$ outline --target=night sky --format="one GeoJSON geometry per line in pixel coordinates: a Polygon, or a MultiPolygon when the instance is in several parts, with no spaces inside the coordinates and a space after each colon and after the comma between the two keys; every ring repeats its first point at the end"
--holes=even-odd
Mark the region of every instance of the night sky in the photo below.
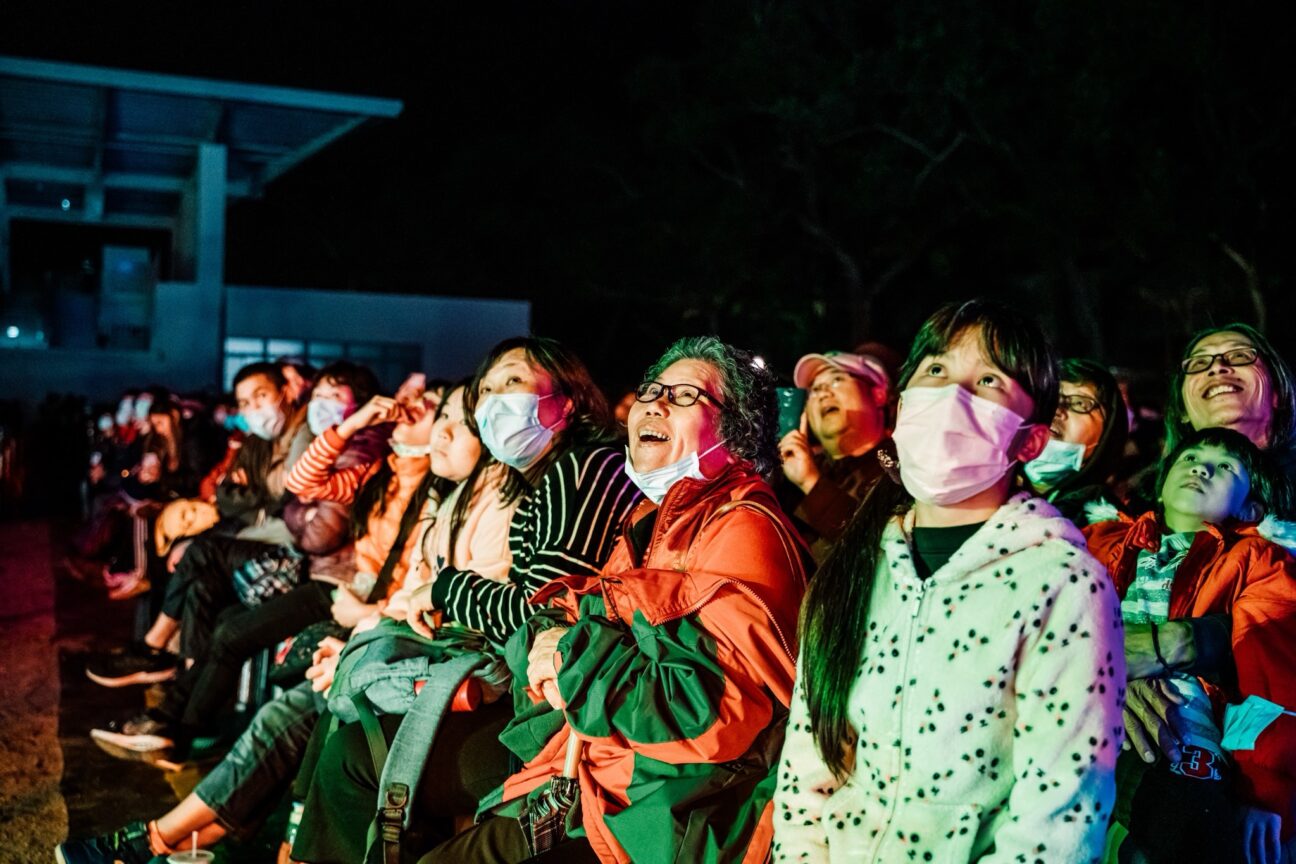
{"type": "Polygon", "coordinates": [[[521,298],[533,301],[535,329],[573,343],[609,388],[628,384],[670,339],[688,332],[714,332],[767,354],[785,373],[801,353],[878,338],[903,348],[921,320],[942,300],[989,293],[1035,311],[1065,353],[1087,353],[1146,373],[1145,392],[1156,395],[1190,330],[1214,321],[1261,321],[1282,350],[1293,357],[1292,314],[1293,145],[1296,140],[1296,30],[1269,5],[1146,3],[1128,9],[1093,3],[988,4],[969,2],[755,4],[608,2],[433,4],[391,7],[235,6],[200,17],[172,5],[86,4],[9,4],[0,44],[3,53],[402,98],[405,115],[355,133],[229,211],[227,282],[521,298]]]}

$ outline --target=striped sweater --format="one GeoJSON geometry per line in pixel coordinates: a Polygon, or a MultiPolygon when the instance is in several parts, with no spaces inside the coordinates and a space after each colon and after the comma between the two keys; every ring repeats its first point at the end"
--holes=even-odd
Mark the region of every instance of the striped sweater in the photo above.
{"type": "Polygon", "coordinates": [[[341,438],[333,426],[314,438],[286,476],[284,482],[285,488],[303,500],[334,501],[350,504],[354,499],[358,490],[381,466],[390,426],[365,428],[349,439],[341,438]],[[355,451],[354,457],[346,460],[339,459],[345,451],[355,451]]]}
{"type": "Polygon", "coordinates": [[[597,574],[618,535],[617,530],[641,495],[624,472],[625,453],[607,446],[570,450],[554,462],[541,478],[535,490],[522,501],[510,523],[509,544],[512,560],[507,582],[492,581],[474,572],[447,567],[438,575],[432,589],[433,603],[447,618],[483,632],[490,639],[501,644],[535,612],[526,599],[556,576],[597,574]]]}

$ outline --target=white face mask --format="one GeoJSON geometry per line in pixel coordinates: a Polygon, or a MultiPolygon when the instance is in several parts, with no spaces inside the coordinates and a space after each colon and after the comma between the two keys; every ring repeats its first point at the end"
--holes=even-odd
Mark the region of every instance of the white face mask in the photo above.
{"type": "Polygon", "coordinates": [[[394,454],[398,457],[406,458],[423,457],[430,454],[432,447],[431,443],[424,445],[414,445],[401,442],[391,439],[389,445],[394,454]]]}
{"type": "Polygon", "coordinates": [[[340,400],[317,398],[310,401],[307,411],[307,423],[313,435],[320,436],[328,429],[341,423],[348,414],[349,404],[340,400]]]}
{"type": "Polygon", "coordinates": [[[535,463],[548,446],[554,435],[554,428],[542,426],[538,418],[539,401],[555,394],[551,393],[542,397],[532,393],[507,393],[488,395],[476,410],[474,416],[480,431],[482,443],[496,460],[519,470],[525,470],[535,463]]]}
{"type": "Polygon", "coordinates": [[[265,440],[273,440],[282,432],[286,422],[286,417],[281,404],[245,409],[240,412],[246,423],[249,433],[265,440]]]}
{"type": "Polygon", "coordinates": [[[151,397],[142,396],[135,401],[133,411],[134,419],[142,421],[147,419],[153,402],[151,397]]]}
{"type": "Polygon", "coordinates": [[[133,409],[133,400],[127,398],[120,401],[114,418],[118,426],[126,426],[130,424],[134,416],[133,409]]]}
{"type": "Polygon", "coordinates": [[[1084,460],[1085,446],[1051,437],[1039,457],[1025,464],[1024,472],[1031,483],[1038,487],[1050,489],[1080,471],[1084,460]]]}
{"type": "Polygon", "coordinates": [[[1013,464],[1007,454],[1019,431],[1028,423],[1024,418],[1007,408],[973,394],[958,384],[938,388],[914,387],[903,392],[893,438],[899,455],[901,480],[907,491],[918,501],[940,506],[961,502],[989,488],[1002,479],[1013,464]]]}
{"type": "Polygon", "coordinates": [[[629,448],[627,446],[624,468],[626,474],[647,498],[656,504],[660,504],[671,487],[681,479],[706,480],[700,469],[700,459],[719,447],[724,442],[718,442],[700,454],[696,450],[680,460],[641,474],[634,469],[631,461],[629,448]]]}

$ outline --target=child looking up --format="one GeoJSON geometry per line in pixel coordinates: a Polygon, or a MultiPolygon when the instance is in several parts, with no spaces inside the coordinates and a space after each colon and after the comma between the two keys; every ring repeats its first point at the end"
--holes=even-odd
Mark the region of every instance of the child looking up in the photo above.
{"type": "Polygon", "coordinates": [[[1010,309],[979,301],[943,306],[919,331],[899,379],[903,388],[895,432],[900,484],[879,479],[811,583],[802,612],[802,652],[775,792],[775,862],[784,862],[1077,862],[1098,861],[1113,800],[1124,676],[1118,601],[1104,571],[1087,553],[1081,533],[1049,503],[1025,493],[1013,494],[1022,463],[1035,459],[1045,447],[1058,396],[1056,357],[1035,323],[1010,309]]]}
{"type": "Polygon", "coordinates": [[[1188,435],[1164,461],[1158,484],[1161,508],[1130,521],[1096,523],[1085,530],[1091,551],[1108,568],[1122,600],[1122,615],[1127,625],[1126,652],[1131,675],[1130,701],[1138,700],[1143,689],[1160,689],[1172,702],[1166,716],[1171,739],[1160,742],[1168,758],[1159,759],[1154,744],[1134,725],[1118,770],[1118,804],[1110,840],[1125,861],[1137,850],[1149,861],[1220,860],[1278,862],[1280,839],[1290,839],[1294,828],[1296,723],[1280,717],[1251,750],[1237,752],[1231,769],[1224,751],[1216,706],[1255,694],[1287,707],[1296,704],[1296,575],[1290,555],[1256,531],[1272,486],[1264,457],[1245,436],[1225,428],[1207,428],[1188,435]],[[1158,627],[1175,620],[1202,619],[1223,613],[1231,625],[1232,662],[1192,665],[1211,681],[1185,674],[1158,637],[1158,627]],[[1241,838],[1235,828],[1234,800],[1242,806],[1241,838]],[[1142,663],[1147,645],[1159,662],[1142,663]]]}

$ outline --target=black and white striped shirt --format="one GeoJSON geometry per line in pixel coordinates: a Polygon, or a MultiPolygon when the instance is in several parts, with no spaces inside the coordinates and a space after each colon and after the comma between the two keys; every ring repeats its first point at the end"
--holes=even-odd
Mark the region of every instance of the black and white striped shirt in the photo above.
{"type": "Polygon", "coordinates": [[[502,644],[535,612],[526,599],[556,576],[597,574],[609,554],[624,519],[641,495],[624,471],[625,454],[607,445],[567,452],[546,471],[536,489],[521,502],[510,523],[509,545],[512,557],[508,582],[499,583],[472,572],[445,568],[438,575],[432,590],[433,603],[449,619],[481,631],[491,640],[502,644]]]}

